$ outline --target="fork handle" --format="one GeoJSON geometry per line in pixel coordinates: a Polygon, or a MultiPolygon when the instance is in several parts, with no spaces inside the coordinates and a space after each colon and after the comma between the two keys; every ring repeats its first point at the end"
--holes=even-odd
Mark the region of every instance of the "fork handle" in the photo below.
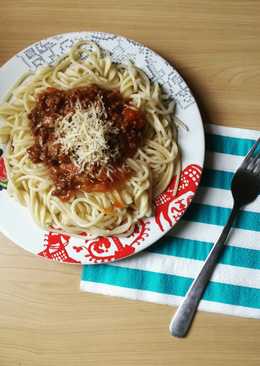
{"type": "Polygon", "coordinates": [[[239,206],[234,205],[227,222],[217,242],[215,243],[207,257],[197,277],[193,282],[184,299],[181,305],[180,305],[171,321],[169,328],[172,335],[178,337],[184,337],[186,334],[191,324],[197,308],[199,304],[201,298],[209,281],[212,274],[216,265],[218,259],[223,249],[227,236],[239,210],[239,206]]]}

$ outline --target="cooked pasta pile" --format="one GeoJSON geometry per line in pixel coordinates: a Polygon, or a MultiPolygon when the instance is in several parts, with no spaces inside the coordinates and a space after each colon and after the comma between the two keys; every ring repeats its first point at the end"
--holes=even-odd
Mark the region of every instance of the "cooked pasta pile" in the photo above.
{"type": "MultiPolygon", "coordinates": [[[[88,231],[92,236],[129,235],[138,219],[152,216],[154,198],[166,189],[174,174],[179,176],[180,168],[174,121],[174,101],[169,102],[159,85],[150,81],[144,72],[130,63],[126,65],[113,63],[110,56],[92,42],[82,41],[74,45],[67,54],[54,65],[41,68],[33,74],[25,75],[10,92],[5,102],[0,107],[0,115],[4,123],[0,130],[0,142],[6,143],[5,160],[8,177],[8,192],[23,205],[29,208],[34,219],[42,228],[59,230],[74,235],[79,235],[88,231]],[[118,90],[133,109],[141,110],[146,120],[142,141],[133,156],[127,157],[121,165],[131,173],[123,185],[104,191],[93,191],[79,190],[67,200],[63,200],[55,193],[55,185],[44,162],[33,162],[28,152],[34,143],[31,122],[28,116],[37,104],[38,96],[49,88],[69,91],[75,88],[90,86],[95,85],[106,90],[118,90]]],[[[71,116],[57,119],[56,125],[63,133],[58,140],[66,144],[68,154],[73,136],[68,139],[64,132],[70,124],[77,131],[77,117],[84,113],[85,123],[90,123],[87,117],[92,107],[82,111],[79,106],[76,115],[71,112],[71,116]]],[[[81,160],[80,171],[84,170],[85,162],[81,160]]],[[[81,138],[81,150],[87,153],[81,138]]]]}

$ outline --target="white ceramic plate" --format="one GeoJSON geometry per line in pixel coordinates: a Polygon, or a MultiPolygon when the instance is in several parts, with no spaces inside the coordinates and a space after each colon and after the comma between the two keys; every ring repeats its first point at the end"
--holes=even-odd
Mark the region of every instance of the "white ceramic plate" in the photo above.
{"type": "Polygon", "coordinates": [[[149,76],[151,80],[159,82],[173,99],[177,102],[176,116],[188,126],[189,130],[179,129],[178,143],[181,150],[182,162],[182,172],[177,194],[173,196],[170,184],[167,190],[157,198],[156,203],[155,216],[150,218],[139,221],[133,234],[129,238],[112,237],[87,240],[86,237],[77,238],[41,230],[34,222],[30,215],[29,210],[21,206],[13,199],[8,196],[6,190],[6,177],[2,159],[0,159],[0,230],[16,244],[33,253],[60,262],[85,264],[110,262],[130,256],[146,248],[155,242],[174,226],[183,214],[189,205],[199,184],[204,160],[204,134],[202,122],[198,107],[190,90],[185,82],[179,74],[169,63],[154,52],[140,43],[113,34],[93,32],[82,32],[57,35],[36,43],[20,52],[7,62],[0,70],[0,101],[21,75],[29,70],[35,71],[39,66],[54,63],[57,58],[68,51],[78,39],[91,39],[110,53],[114,61],[123,63],[130,59],[149,76]]]}

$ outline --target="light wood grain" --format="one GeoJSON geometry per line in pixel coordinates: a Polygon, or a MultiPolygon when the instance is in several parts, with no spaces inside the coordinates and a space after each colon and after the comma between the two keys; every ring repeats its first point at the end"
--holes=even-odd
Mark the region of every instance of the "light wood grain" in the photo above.
{"type": "MultiPolygon", "coordinates": [[[[138,365],[157,366],[172,365],[181,366],[206,365],[257,366],[260,362],[260,321],[202,313],[197,317],[189,338],[182,340],[171,338],[168,334],[168,323],[173,312],[172,307],[79,293],[80,267],[51,263],[35,257],[16,246],[0,234],[0,366],[7,366],[47,366],[105,365],[110,366],[138,365]]],[[[35,41],[54,34],[71,31],[94,30],[118,33],[137,40],[149,46],[176,65],[192,88],[204,113],[205,122],[214,122],[225,125],[252,128],[260,128],[260,70],[259,66],[260,52],[259,44],[260,34],[260,1],[254,1],[130,1],[58,1],[52,0],[38,1],[2,0],[0,18],[0,65],[5,62],[18,51],[35,41]]]]}

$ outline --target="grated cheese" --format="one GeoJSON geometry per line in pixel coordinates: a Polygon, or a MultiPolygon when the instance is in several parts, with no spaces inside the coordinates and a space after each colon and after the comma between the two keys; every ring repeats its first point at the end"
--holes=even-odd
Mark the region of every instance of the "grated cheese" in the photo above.
{"type": "Polygon", "coordinates": [[[117,145],[112,150],[109,144],[112,135],[118,135],[119,131],[108,118],[102,98],[99,95],[94,102],[89,103],[88,107],[84,109],[78,100],[75,107],[75,111],[57,119],[55,128],[55,132],[57,139],[57,143],[61,144],[61,148],[63,152],[69,155],[74,164],[79,167],[80,173],[86,169],[89,170],[95,166],[101,169],[106,166],[109,172],[109,161],[116,159],[119,155],[119,149],[117,145]]]}

